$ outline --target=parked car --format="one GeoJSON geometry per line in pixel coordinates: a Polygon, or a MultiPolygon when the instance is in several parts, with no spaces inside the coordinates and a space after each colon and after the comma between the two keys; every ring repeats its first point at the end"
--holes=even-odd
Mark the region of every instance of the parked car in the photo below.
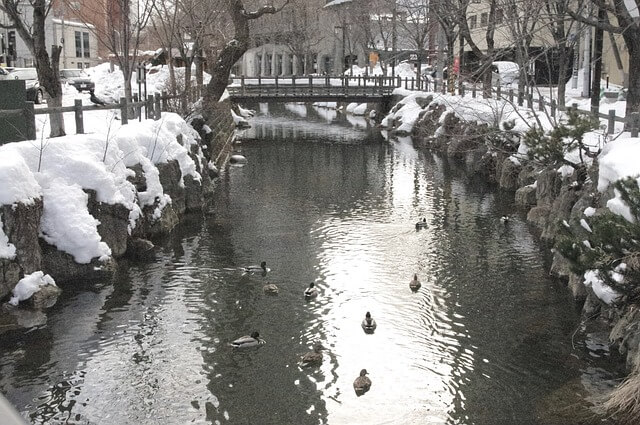
{"type": "Polygon", "coordinates": [[[61,82],[71,85],[76,88],[79,92],[85,91],[89,91],[94,90],[95,84],[83,70],[79,69],[64,69],[60,71],[60,76],[61,82]]]}
{"type": "Polygon", "coordinates": [[[492,86],[504,86],[517,85],[518,83],[520,70],[519,69],[519,65],[514,62],[506,61],[494,61],[491,66],[492,74],[492,86]]]}
{"type": "Polygon", "coordinates": [[[13,68],[7,74],[4,79],[16,79],[25,81],[26,97],[28,101],[32,101],[37,104],[42,104],[44,97],[44,89],[39,84],[37,72],[35,68],[13,68]]]}

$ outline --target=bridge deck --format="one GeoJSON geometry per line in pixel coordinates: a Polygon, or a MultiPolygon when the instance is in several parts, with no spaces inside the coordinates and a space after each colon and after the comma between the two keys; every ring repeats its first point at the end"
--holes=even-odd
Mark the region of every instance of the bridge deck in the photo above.
{"type": "Polygon", "coordinates": [[[388,77],[355,77],[349,76],[327,77],[317,77],[302,77],[244,78],[234,79],[233,83],[228,86],[229,95],[233,100],[240,101],[252,100],[257,101],[268,101],[291,102],[302,101],[317,102],[322,101],[345,102],[384,102],[390,99],[394,89],[400,85],[400,80],[388,77]]]}

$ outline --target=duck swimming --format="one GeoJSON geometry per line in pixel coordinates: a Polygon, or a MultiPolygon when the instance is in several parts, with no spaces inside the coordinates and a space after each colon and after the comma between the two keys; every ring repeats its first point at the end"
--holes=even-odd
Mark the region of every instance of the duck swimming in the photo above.
{"type": "Polygon", "coordinates": [[[510,219],[509,216],[505,215],[503,215],[500,219],[500,220],[503,224],[507,224],[508,223],[510,219]]]}
{"type": "Polygon", "coordinates": [[[314,350],[303,355],[301,361],[301,366],[306,367],[319,366],[323,361],[323,355],[321,351],[324,347],[319,343],[314,345],[314,350]]]}
{"type": "Polygon", "coordinates": [[[366,312],[365,319],[364,318],[361,324],[361,325],[365,333],[372,333],[376,330],[377,325],[375,321],[371,316],[370,312],[366,312]]]}
{"type": "Polygon", "coordinates": [[[279,293],[279,289],[275,284],[271,283],[267,283],[263,288],[264,293],[267,294],[272,295],[276,295],[279,293]]]}
{"type": "Polygon", "coordinates": [[[423,220],[418,221],[415,225],[415,226],[417,230],[428,227],[427,226],[427,223],[426,218],[421,219],[423,220]]]}
{"type": "Polygon", "coordinates": [[[418,274],[414,274],[414,278],[411,280],[409,285],[411,290],[414,291],[415,291],[419,290],[421,286],[421,282],[418,280],[417,275],[418,274]]]}
{"type": "Polygon", "coordinates": [[[355,380],[353,384],[354,389],[357,395],[360,396],[367,392],[371,386],[371,380],[366,376],[368,373],[366,369],[362,369],[359,376],[355,380]]]}
{"type": "Polygon", "coordinates": [[[263,275],[270,271],[270,269],[266,267],[266,261],[262,261],[260,265],[259,266],[255,265],[244,267],[241,269],[246,273],[262,273],[263,275]]]}
{"type": "Polygon", "coordinates": [[[316,289],[315,286],[314,282],[311,282],[308,288],[305,289],[304,294],[305,298],[307,299],[311,299],[317,297],[318,293],[317,287],[316,289]]]}
{"type": "Polygon", "coordinates": [[[257,331],[253,331],[250,336],[243,336],[237,339],[229,344],[234,348],[246,348],[257,347],[266,344],[266,340],[262,339],[257,331]]]}

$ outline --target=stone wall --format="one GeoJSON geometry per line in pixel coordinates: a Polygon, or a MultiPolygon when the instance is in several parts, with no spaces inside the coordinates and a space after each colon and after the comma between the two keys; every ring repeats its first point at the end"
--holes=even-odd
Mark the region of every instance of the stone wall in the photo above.
{"type": "MultiPolygon", "coordinates": [[[[604,209],[612,191],[602,194],[597,191],[598,171],[597,160],[587,172],[589,177],[584,184],[577,181],[578,171],[566,177],[557,171],[557,167],[542,167],[522,163],[510,157],[509,149],[496,149],[483,138],[484,129],[474,123],[463,123],[452,114],[439,121],[446,108],[432,103],[413,128],[414,146],[439,151],[450,160],[465,165],[467,172],[480,175],[504,189],[513,192],[516,204],[527,212],[527,221],[538,230],[543,241],[552,248],[563,220],[577,227],[586,207],[604,209]]],[[[631,303],[623,306],[611,306],[600,301],[591,288],[584,285],[582,277],[571,272],[568,262],[555,250],[550,273],[566,284],[578,305],[582,307],[583,316],[610,326],[610,343],[626,356],[629,368],[640,370],[640,316],[637,306],[631,303]]]]}

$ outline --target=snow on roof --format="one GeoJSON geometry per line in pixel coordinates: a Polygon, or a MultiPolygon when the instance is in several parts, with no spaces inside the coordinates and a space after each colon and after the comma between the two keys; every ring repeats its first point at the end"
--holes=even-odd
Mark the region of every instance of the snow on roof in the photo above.
{"type": "Polygon", "coordinates": [[[351,0],[333,0],[326,4],[325,4],[324,8],[326,8],[338,5],[349,2],[353,1],[351,0]]]}

